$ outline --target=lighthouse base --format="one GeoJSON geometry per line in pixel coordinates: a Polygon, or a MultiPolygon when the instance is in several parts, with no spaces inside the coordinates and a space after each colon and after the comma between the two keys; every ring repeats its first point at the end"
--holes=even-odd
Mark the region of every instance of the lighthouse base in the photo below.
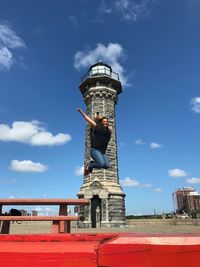
{"type": "Polygon", "coordinates": [[[81,191],[78,195],[79,198],[90,199],[90,205],[86,207],[80,207],[79,212],[79,216],[85,219],[79,223],[78,227],[95,228],[108,228],[121,227],[125,226],[125,200],[124,202],[125,195],[120,191],[118,186],[118,192],[113,193],[101,188],[101,189],[97,190],[92,188],[86,189],[81,191]]]}

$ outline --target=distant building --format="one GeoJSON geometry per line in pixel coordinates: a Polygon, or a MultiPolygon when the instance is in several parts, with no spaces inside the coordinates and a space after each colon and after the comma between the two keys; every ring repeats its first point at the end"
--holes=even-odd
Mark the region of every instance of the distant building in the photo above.
{"type": "Polygon", "coordinates": [[[184,188],[176,190],[172,195],[173,198],[174,208],[177,214],[178,213],[185,213],[183,212],[189,213],[193,211],[195,211],[200,210],[200,194],[194,188],[190,187],[184,187],[184,188]]]}
{"type": "Polygon", "coordinates": [[[35,216],[39,215],[38,214],[38,211],[34,210],[32,210],[32,214],[30,215],[35,216]]]}
{"type": "Polygon", "coordinates": [[[27,216],[28,215],[28,211],[24,209],[20,209],[19,211],[21,212],[22,216],[27,216]]]}
{"type": "Polygon", "coordinates": [[[191,193],[187,195],[187,207],[188,211],[195,211],[200,210],[200,194],[197,192],[193,192],[195,193],[191,193]]]}
{"type": "Polygon", "coordinates": [[[22,216],[37,216],[38,215],[38,211],[34,210],[33,209],[31,213],[29,212],[27,211],[29,210],[22,209],[18,210],[20,211],[22,216]]]}

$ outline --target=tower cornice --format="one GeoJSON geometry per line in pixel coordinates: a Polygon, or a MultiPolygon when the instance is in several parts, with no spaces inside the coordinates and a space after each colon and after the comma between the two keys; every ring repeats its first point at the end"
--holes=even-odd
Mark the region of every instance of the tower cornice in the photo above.
{"type": "Polygon", "coordinates": [[[122,91],[121,82],[118,80],[114,79],[109,76],[104,76],[100,75],[102,76],[89,77],[84,80],[80,85],[79,87],[81,91],[82,94],[84,95],[87,90],[92,87],[93,88],[100,86],[108,86],[117,92],[117,94],[120,94],[122,91]]]}
{"type": "Polygon", "coordinates": [[[83,96],[84,97],[84,101],[86,102],[95,98],[102,98],[109,99],[113,100],[115,104],[117,103],[118,99],[118,95],[116,91],[114,89],[106,87],[107,86],[96,86],[98,87],[93,87],[87,90],[83,96]]]}

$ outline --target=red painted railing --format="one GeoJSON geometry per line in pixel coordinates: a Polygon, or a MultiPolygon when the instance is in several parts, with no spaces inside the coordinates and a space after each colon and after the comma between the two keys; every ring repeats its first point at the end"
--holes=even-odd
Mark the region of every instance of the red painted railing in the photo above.
{"type": "Polygon", "coordinates": [[[80,267],[161,267],[194,267],[199,266],[200,252],[200,235],[196,234],[172,235],[146,235],[129,233],[125,234],[113,233],[115,234],[87,234],[39,235],[0,235],[0,267],[12,267],[16,266],[21,267],[80,267]]]}

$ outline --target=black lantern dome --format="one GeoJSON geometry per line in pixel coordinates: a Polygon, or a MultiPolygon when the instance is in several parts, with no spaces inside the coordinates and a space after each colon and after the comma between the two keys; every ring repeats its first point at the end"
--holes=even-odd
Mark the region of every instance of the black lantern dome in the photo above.
{"type": "Polygon", "coordinates": [[[102,61],[100,61],[95,64],[91,65],[88,72],[81,78],[81,82],[80,87],[82,93],[84,94],[87,88],[95,85],[96,82],[103,85],[109,85],[110,86],[118,92],[118,94],[122,92],[121,84],[118,73],[113,72],[111,66],[110,66],[102,61]]]}

